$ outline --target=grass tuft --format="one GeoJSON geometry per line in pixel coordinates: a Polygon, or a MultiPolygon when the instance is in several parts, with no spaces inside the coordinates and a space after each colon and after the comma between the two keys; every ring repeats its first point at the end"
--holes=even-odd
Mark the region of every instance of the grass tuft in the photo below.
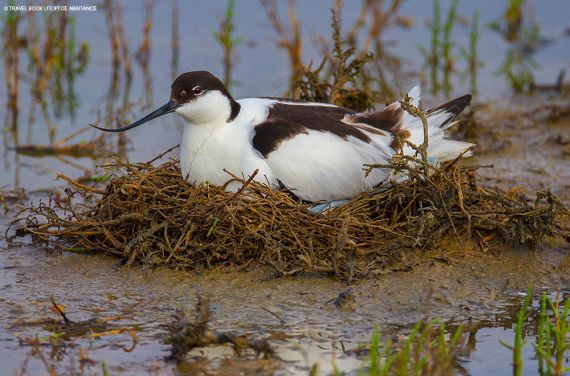
{"type": "Polygon", "coordinates": [[[413,328],[402,343],[394,343],[390,340],[382,341],[380,339],[378,328],[374,327],[367,357],[360,368],[359,375],[379,376],[396,375],[450,375],[455,374],[459,356],[463,345],[463,327],[458,327],[450,336],[446,332],[445,325],[434,323],[425,324],[419,321],[413,328]]]}
{"type": "Polygon", "coordinates": [[[378,100],[378,93],[371,89],[369,83],[362,74],[365,66],[374,60],[374,55],[370,53],[355,55],[356,47],[347,39],[343,39],[340,28],[340,22],[338,18],[337,11],[333,9],[331,26],[333,30],[333,43],[332,54],[325,56],[319,66],[314,70],[311,65],[303,68],[303,75],[293,83],[293,91],[299,99],[310,101],[329,103],[359,111],[370,110],[378,100]],[[332,71],[332,75],[328,78],[324,71],[325,66],[332,71]]]}

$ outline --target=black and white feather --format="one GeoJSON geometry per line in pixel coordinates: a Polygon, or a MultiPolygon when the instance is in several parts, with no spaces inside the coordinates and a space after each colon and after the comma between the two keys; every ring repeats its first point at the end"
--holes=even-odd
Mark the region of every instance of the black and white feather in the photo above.
{"type": "MultiPolygon", "coordinates": [[[[328,104],[304,102],[278,98],[252,98],[235,100],[216,77],[205,71],[183,73],[172,85],[171,100],[164,106],[141,120],[118,130],[129,129],[168,112],[177,112],[185,121],[180,156],[182,174],[191,183],[207,182],[218,185],[224,185],[230,178],[224,169],[247,179],[257,169],[255,179],[278,188],[286,188],[301,199],[312,202],[330,201],[346,199],[377,186],[391,177],[393,172],[388,169],[376,169],[366,177],[363,170],[363,164],[387,163],[395,153],[414,154],[413,150],[403,140],[419,145],[423,142],[423,127],[420,119],[413,117],[403,110],[398,101],[378,111],[358,113],[352,110],[328,104]]],[[[469,155],[472,144],[448,139],[446,132],[455,118],[470,103],[471,95],[465,95],[428,111],[429,148],[428,155],[433,164],[454,159],[461,154],[469,155]]],[[[420,88],[415,86],[408,94],[413,100],[414,105],[419,106],[420,88]]],[[[228,185],[228,189],[238,189],[240,184],[228,185]]]]}

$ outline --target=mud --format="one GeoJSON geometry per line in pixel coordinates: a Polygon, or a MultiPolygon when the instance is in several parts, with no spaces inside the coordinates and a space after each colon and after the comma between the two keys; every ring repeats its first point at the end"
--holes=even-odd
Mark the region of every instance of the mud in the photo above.
{"type": "MultiPolygon", "coordinates": [[[[194,367],[228,372],[238,366],[272,373],[276,368],[286,373],[308,370],[314,363],[320,363],[320,370],[331,369],[334,360],[341,369],[356,368],[361,360],[349,351],[368,339],[374,324],[379,324],[383,334],[395,333],[421,319],[439,318],[444,321],[467,324],[471,330],[497,325],[497,317],[507,315],[507,320],[499,325],[511,326],[516,314],[511,298],[531,285],[536,289],[570,288],[570,256],[562,250],[503,250],[486,254],[476,250],[463,252],[453,245],[421,254],[409,255],[410,270],[393,271],[376,280],[361,281],[351,287],[355,310],[341,309],[331,301],[347,286],[318,275],[273,279],[261,272],[231,273],[210,272],[199,275],[165,269],[154,270],[120,267],[112,258],[71,254],[47,254],[25,244],[17,247],[0,244],[2,298],[0,302],[1,342],[0,362],[10,370],[21,371],[32,349],[20,344],[17,338],[44,337],[50,333],[34,323],[47,316],[56,319],[49,297],[53,295],[71,320],[87,320],[94,317],[116,317],[115,327],[136,327],[136,346],[128,332],[97,338],[73,338],[66,345],[61,360],[49,360],[59,371],[82,365],[91,372],[99,371],[101,361],[105,361],[111,374],[136,374],[144,371],[155,374],[170,373],[177,365],[166,360],[171,349],[164,342],[167,335],[164,325],[170,323],[177,307],[193,312],[196,302],[196,292],[208,296],[212,304],[210,326],[218,331],[229,331],[267,338],[282,360],[252,361],[252,357],[235,358],[230,348],[218,347],[205,351],[208,361],[200,360],[194,367]],[[95,362],[79,362],[82,355],[95,362]]],[[[27,372],[36,373],[46,368],[35,356],[26,366],[27,372]]],[[[196,350],[190,354],[190,359],[202,358],[204,352],[196,350]]],[[[181,372],[191,372],[187,362],[179,367],[181,372]]],[[[509,359],[510,351],[503,349],[505,362],[509,359]]],[[[43,351],[50,352],[49,345],[43,351]]]]}
{"type": "MultiPolygon", "coordinates": [[[[0,241],[0,313],[0,363],[7,372],[39,374],[52,367],[59,373],[82,369],[87,373],[101,373],[103,360],[111,374],[169,374],[176,369],[181,375],[215,371],[220,374],[249,373],[305,374],[317,363],[324,374],[335,365],[344,370],[357,369],[362,360],[357,349],[360,344],[368,341],[374,325],[379,325],[383,338],[403,334],[417,321],[438,318],[452,328],[460,323],[466,326],[469,347],[461,365],[470,373],[510,372],[511,351],[498,345],[498,339],[511,341],[513,332],[498,328],[512,328],[520,302],[520,294],[530,286],[536,291],[570,290],[570,250],[563,240],[533,251],[507,246],[463,248],[452,239],[438,249],[405,253],[399,265],[378,278],[360,281],[350,286],[318,274],[308,274],[287,278],[276,278],[265,271],[192,273],[163,268],[123,267],[112,257],[46,252],[29,243],[28,237],[10,245],[3,237],[0,241]],[[192,350],[181,364],[167,360],[172,350],[166,341],[176,308],[194,312],[197,293],[208,297],[211,304],[210,328],[220,333],[230,332],[268,341],[278,356],[273,359],[257,359],[251,351],[237,356],[229,345],[192,350]],[[45,324],[63,320],[52,308],[51,296],[64,307],[67,317],[74,322],[111,318],[110,326],[82,332],[54,345],[48,336],[63,330],[45,324]],[[36,336],[42,345],[33,346],[36,336]]],[[[539,116],[528,111],[529,106],[475,110],[475,131],[480,147],[472,162],[495,167],[479,169],[484,183],[504,188],[518,186],[530,192],[551,187],[566,203],[570,200],[568,158],[565,141],[570,138],[570,122],[567,117],[552,119],[551,115],[539,116]]],[[[45,193],[35,193],[5,199],[0,221],[2,233],[24,200],[46,199],[45,193]]],[[[532,357],[531,350],[527,349],[526,358],[532,357]]]]}
{"type": "Polygon", "coordinates": [[[570,101],[569,97],[537,94],[532,97],[490,102],[475,110],[477,122],[474,131],[479,145],[475,162],[484,165],[492,165],[493,168],[479,170],[484,182],[496,186],[511,187],[520,186],[528,192],[550,189],[566,203],[570,203],[570,101]]]}
{"type": "MultiPolygon", "coordinates": [[[[29,239],[9,245],[3,238],[0,242],[0,290],[0,364],[13,373],[42,374],[50,366],[60,373],[81,369],[88,373],[101,373],[103,360],[111,374],[170,374],[174,369],[181,374],[208,372],[231,374],[237,372],[267,374],[304,374],[317,363],[322,373],[332,371],[334,365],[344,370],[357,370],[362,360],[357,350],[361,343],[368,341],[374,325],[379,324],[383,338],[404,334],[417,320],[441,319],[451,327],[463,323],[468,333],[468,353],[464,354],[461,366],[471,373],[510,372],[511,352],[498,345],[498,339],[511,341],[513,332],[498,328],[512,328],[520,302],[520,294],[530,286],[536,291],[570,290],[570,254],[568,245],[561,241],[533,251],[511,247],[479,247],[465,250],[453,240],[432,251],[404,253],[400,264],[379,278],[359,281],[347,290],[347,285],[318,274],[308,274],[287,278],[276,278],[265,271],[192,273],[167,269],[120,266],[115,258],[67,253],[49,253],[29,244],[29,239]],[[278,356],[274,359],[257,359],[251,351],[237,356],[229,345],[192,350],[181,364],[167,360],[172,350],[165,340],[176,309],[194,312],[197,293],[208,297],[211,304],[210,327],[220,333],[230,332],[268,341],[278,356]],[[62,321],[61,316],[53,311],[50,296],[64,306],[67,317],[74,322],[112,318],[111,326],[83,332],[55,345],[48,341],[49,335],[61,331],[45,323],[62,321]],[[36,336],[42,345],[32,346],[36,336]],[[490,361],[488,351],[495,352],[490,361]],[[38,352],[44,353],[45,363],[38,352]]],[[[499,187],[521,186],[529,192],[550,187],[567,203],[570,171],[562,140],[570,138],[570,124],[566,118],[543,123],[512,112],[481,112],[477,116],[482,147],[473,163],[494,164],[495,168],[479,170],[483,179],[499,187]]],[[[4,230],[20,205],[13,199],[5,202],[0,228],[4,230]]],[[[46,196],[35,192],[28,199],[37,200],[46,196]]],[[[524,356],[532,357],[529,349],[524,356]]]]}

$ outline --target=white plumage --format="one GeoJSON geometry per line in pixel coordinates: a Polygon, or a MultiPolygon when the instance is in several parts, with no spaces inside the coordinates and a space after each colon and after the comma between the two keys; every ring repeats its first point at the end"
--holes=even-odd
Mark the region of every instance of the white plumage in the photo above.
{"type": "MultiPolygon", "coordinates": [[[[254,171],[259,170],[254,179],[277,188],[285,188],[301,199],[312,202],[340,200],[352,197],[376,186],[390,178],[393,173],[388,169],[375,169],[366,177],[363,168],[364,164],[387,163],[395,153],[414,154],[414,150],[403,143],[397,143],[395,137],[404,138],[416,145],[423,143],[423,127],[421,121],[402,110],[398,101],[377,112],[358,113],[328,104],[297,102],[285,99],[257,98],[234,100],[218,79],[206,72],[190,72],[182,75],[173,83],[170,102],[139,121],[114,131],[126,130],[169,112],[175,112],[184,118],[185,122],[180,152],[181,174],[192,184],[208,183],[222,186],[231,178],[224,170],[247,179],[254,171]]],[[[451,160],[465,152],[473,144],[447,139],[446,129],[453,124],[451,120],[468,105],[471,98],[467,95],[428,111],[429,159],[435,163],[451,160]]],[[[419,106],[420,88],[415,86],[408,94],[412,98],[415,106],[419,106]]],[[[241,185],[234,183],[226,188],[236,191],[241,185]]]]}

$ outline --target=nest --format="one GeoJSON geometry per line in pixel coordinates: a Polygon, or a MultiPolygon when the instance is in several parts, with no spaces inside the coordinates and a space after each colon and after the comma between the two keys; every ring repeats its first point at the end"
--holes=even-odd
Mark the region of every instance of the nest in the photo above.
{"type": "MultiPolygon", "coordinates": [[[[569,236],[569,230],[563,225],[570,215],[568,210],[550,191],[538,192],[535,201],[531,202],[518,191],[506,192],[486,189],[478,185],[476,170],[472,167],[461,167],[457,160],[440,169],[417,160],[410,165],[410,157],[393,158],[391,166],[397,173],[409,175],[405,182],[361,195],[342,207],[317,215],[308,212],[309,204],[295,199],[290,193],[271,189],[265,185],[230,175],[231,181],[240,181],[243,185],[238,192],[230,193],[219,187],[206,184],[192,187],[181,178],[178,161],[170,160],[158,166],[148,163],[115,162],[121,172],[111,179],[104,190],[89,187],[64,177],[71,185],[66,189],[67,199],[55,198],[27,209],[23,232],[65,250],[84,252],[99,252],[117,255],[128,264],[167,265],[178,268],[201,270],[224,266],[239,267],[268,266],[283,276],[303,272],[331,273],[346,281],[382,273],[408,250],[432,248],[447,235],[457,236],[459,245],[474,240],[478,244],[487,246],[490,239],[535,247],[546,237],[569,236]]],[[[367,166],[371,169],[387,166],[367,166]]]]}

